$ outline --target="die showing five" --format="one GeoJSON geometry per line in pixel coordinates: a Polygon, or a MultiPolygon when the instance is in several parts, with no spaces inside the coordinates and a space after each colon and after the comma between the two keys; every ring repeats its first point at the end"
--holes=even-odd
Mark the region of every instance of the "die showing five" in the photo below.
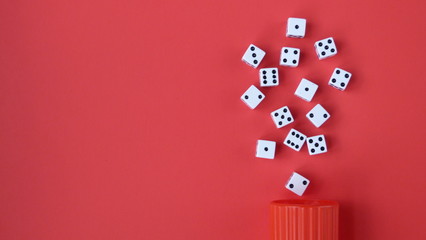
{"type": "Polygon", "coordinates": [[[295,121],[291,113],[289,108],[286,106],[283,107],[276,110],[271,113],[271,116],[277,128],[281,128],[295,121]]]}

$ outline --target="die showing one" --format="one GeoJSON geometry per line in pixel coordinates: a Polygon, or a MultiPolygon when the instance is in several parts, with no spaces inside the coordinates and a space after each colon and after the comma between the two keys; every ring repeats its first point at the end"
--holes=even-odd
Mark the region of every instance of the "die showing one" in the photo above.
{"type": "Polygon", "coordinates": [[[244,54],[242,58],[242,62],[243,61],[254,68],[257,68],[260,63],[266,54],[263,50],[252,44],[250,44],[248,48],[244,54]]]}
{"type": "Polygon", "coordinates": [[[327,148],[326,144],[325,137],[324,135],[319,135],[315,136],[309,137],[307,139],[307,144],[308,150],[310,155],[314,155],[318,154],[325,153],[327,152],[327,148]]]}
{"type": "Polygon", "coordinates": [[[286,35],[288,37],[298,38],[302,38],[305,36],[306,26],[306,19],[300,18],[288,18],[287,22],[287,26],[286,35]]]}
{"type": "Polygon", "coordinates": [[[272,141],[264,140],[258,140],[257,142],[256,153],[256,157],[260,158],[273,159],[274,159],[276,146],[276,142],[272,141]]]}
{"type": "Polygon", "coordinates": [[[334,39],[331,37],[325,39],[317,41],[314,45],[317,55],[320,60],[333,56],[337,54],[337,50],[334,39]]]}
{"type": "Polygon", "coordinates": [[[306,101],[310,102],[314,96],[318,88],[318,85],[308,80],[303,78],[297,88],[295,92],[295,95],[305,100],[306,101]]]}
{"type": "Polygon", "coordinates": [[[293,173],[289,179],[286,184],[286,188],[296,194],[300,196],[302,196],[305,191],[310,183],[310,181],[306,178],[299,174],[295,172],[293,172],[293,173]]]}
{"type": "Polygon", "coordinates": [[[271,116],[277,128],[280,128],[285,126],[295,121],[291,113],[289,108],[286,106],[283,107],[276,110],[271,113],[271,116]]]}
{"type": "Polygon", "coordinates": [[[313,109],[306,114],[306,117],[318,128],[323,124],[330,118],[330,114],[319,104],[317,104],[313,109]]]}
{"type": "Polygon", "coordinates": [[[300,150],[303,146],[303,145],[306,140],[306,135],[305,135],[298,131],[294,129],[291,129],[284,141],[284,144],[289,147],[296,151],[300,151],[300,150]]]}
{"type": "Polygon", "coordinates": [[[259,75],[260,85],[261,87],[265,87],[278,86],[279,84],[278,68],[263,68],[259,70],[259,75]]]}
{"type": "Polygon", "coordinates": [[[296,48],[287,47],[283,47],[281,51],[280,61],[280,65],[285,66],[293,67],[297,67],[299,63],[300,53],[300,49],[296,48]]]}
{"type": "Polygon", "coordinates": [[[351,73],[340,68],[335,68],[335,69],[332,75],[328,84],[333,87],[337,89],[342,91],[345,90],[349,82],[352,75],[351,73]]]}
{"type": "Polygon", "coordinates": [[[256,108],[265,97],[265,95],[258,89],[253,85],[252,84],[241,97],[240,99],[245,103],[252,109],[256,108]]]}

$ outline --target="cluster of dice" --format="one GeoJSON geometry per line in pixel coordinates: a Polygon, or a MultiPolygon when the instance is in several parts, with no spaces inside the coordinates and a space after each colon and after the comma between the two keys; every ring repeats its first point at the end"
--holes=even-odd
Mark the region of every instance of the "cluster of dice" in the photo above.
{"type": "MultiPolygon", "coordinates": [[[[314,155],[327,152],[326,140],[324,135],[320,135],[308,137],[295,129],[291,129],[285,139],[283,143],[287,146],[296,151],[300,151],[306,140],[308,147],[308,151],[310,155],[314,155]]],[[[314,45],[317,56],[321,60],[333,56],[337,54],[337,49],[333,37],[317,41],[314,45]]],[[[304,38],[306,29],[306,19],[300,18],[288,18],[286,36],[296,38],[304,38]]],[[[329,81],[329,85],[341,91],[345,90],[351,78],[351,73],[340,68],[335,68],[329,81]]],[[[292,67],[297,67],[299,63],[300,53],[300,49],[289,47],[283,47],[281,52],[279,65],[283,66],[292,67]]],[[[252,84],[248,89],[240,98],[249,108],[254,109],[265,99],[265,95],[257,88],[252,84]]],[[[273,87],[279,85],[278,67],[271,68],[263,68],[259,70],[260,87],[273,87]]],[[[304,78],[303,77],[294,94],[303,100],[310,102],[318,89],[318,85],[304,78]]],[[[242,60],[253,68],[257,68],[264,57],[266,53],[255,45],[251,44],[243,55],[242,60]]],[[[272,112],[271,117],[277,128],[281,128],[295,121],[288,106],[284,106],[272,112]]],[[[309,184],[309,180],[298,173],[294,172],[285,187],[301,197],[309,184]]],[[[314,108],[307,113],[306,117],[311,121],[314,126],[318,128],[326,122],[330,118],[330,114],[318,103],[314,108]]],[[[274,159],[275,154],[276,142],[265,140],[257,140],[256,157],[270,159],[274,159]]]]}

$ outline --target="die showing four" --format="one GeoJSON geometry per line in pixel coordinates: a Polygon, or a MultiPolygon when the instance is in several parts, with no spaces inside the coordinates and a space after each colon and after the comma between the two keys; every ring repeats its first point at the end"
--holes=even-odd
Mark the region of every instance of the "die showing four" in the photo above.
{"type": "Polygon", "coordinates": [[[340,68],[335,68],[328,84],[333,87],[339,90],[344,91],[346,88],[349,82],[352,75],[351,73],[340,68]]]}

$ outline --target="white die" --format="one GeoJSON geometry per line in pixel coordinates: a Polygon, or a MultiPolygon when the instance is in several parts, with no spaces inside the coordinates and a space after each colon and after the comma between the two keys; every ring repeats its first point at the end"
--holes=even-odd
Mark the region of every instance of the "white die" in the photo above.
{"type": "Polygon", "coordinates": [[[327,152],[327,148],[326,144],[325,137],[324,135],[319,135],[315,136],[307,138],[307,144],[308,150],[310,155],[314,155],[327,152]]]}
{"type": "Polygon", "coordinates": [[[349,82],[352,74],[340,68],[335,68],[335,69],[332,75],[328,84],[333,87],[342,91],[346,89],[347,85],[349,82]]]}
{"type": "Polygon", "coordinates": [[[303,78],[300,83],[295,92],[295,95],[309,102],[311,101],[315,94],[318,88],[318,85],[308,80],[303,78]]]}
{"type": "Polygon", "coordinates": [[[330,118],[330,114],[319,104],[317,104],[313,109],[306,114],[306,117],[318,128],[325,122],[330,118]]]}
{"type": "Polygon", "coordinates": [[[266,53],[263,50],[252,44],[250,44],[248,48],[244,54],[242,58],[242,61],[255,68],[258,66],[264,57],[266,53]]]}
{"type": "Polygon", "coordinates": [[[284,141],[284,144],[296,151],[300,151],[303,145],[306,140],[306,135],[305,135],[298,131],[294,129],[291,129],[284,141]]]}
{"type": "Polygon", "coordinates": [[[259,104],[265,97],[265,95],[258,89],[253,85],[252,84],[241,97],[241,100],[245,103],[252,109],[256,108],[259,104]]]}
{"type": "Polygon", "coordinates": [[[299,174],[295,172],[294,171],[292,175],[289,179],[286,184],[286,188],[296,194],[300,196],[302,196],[305,191],[307,188],[310,182],[308,179],[299,174]]]}
{"type": "Polygon", "coordinates": [[[302,38],[305,36],[306,24],[306,19],[300,18],[288,18],[287,24],[287,28],[286,35],[288,37],[298,38],[302,38]]]}
{"type": "Polygon", "coordinates": [[[285,66],[293,67],[297,67],[299,63],[300,53],[300,49],[296,48],[287,47],[283,47],[281,51],[280,61],[280,65],[285,66]]]}
{"type": "Polygon", "coordinates": [[[277,128],[280,128],[285,126],[295,121],[291,113],[289,108],[286,106],[285,106],[281,108],[276,110],[271,113],[271,116],[277,128]]]}
{"type": "Polygon", "coordinates": [[[314,44],[317,55],[320,60],[333,56],[337,54],[337,50],[334,39],[331,37],[315,42],[315,44],[314,44]]]}
{"type": "Polygon", "coordinates": [[[259,70],[259,72],[260,86],[265,87],[274,86],[278,86],[279,84],[278,68],[263,68],[259,70]]]}
{"type": "Polygon", "coordinates": [[[276,142],[272,141],[262,140],[258,140],[257,142],[256,153],[256,157],[260,158],[273,159],[274,159],[275,154],[276,142]]]}

